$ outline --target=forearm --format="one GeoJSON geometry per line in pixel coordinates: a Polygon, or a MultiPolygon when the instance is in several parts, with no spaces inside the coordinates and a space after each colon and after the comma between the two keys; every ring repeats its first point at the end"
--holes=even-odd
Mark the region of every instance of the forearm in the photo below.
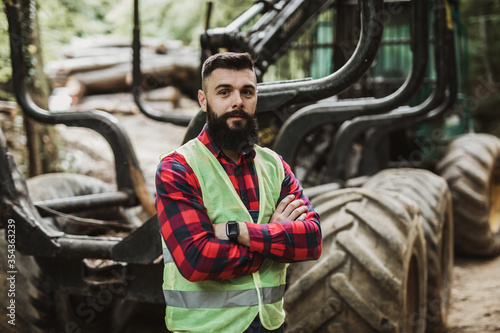
{"type": "Polygon", "coordinates": [[[176,264],[181,274],[190,281],[215,280],[221,280],[249,274],[259,270],[263,257],[257,253],[252,253],[249,248],[242,245],[207,236],[195,241],[186,241],[177,246],[174,245],[172,253],[176,253],[173,257],[176,264]]]}
{"type": "MultiPolygon", "coordinates": [[[[318,221],[313,217],[304,222],[300,220],[284,222],[276,222],[262,225],[249,222],[238,222],[240,233],[237,243],[249,248],[251,252],[256,253],[273,260],[290,263],[293,262],[318,259],[321,253],[322,247],[321,231],[318,227],[318,221]]],[[[217,237],[224,239],[228,239],[222,232],[217,237]]],[[[223,230],[225,223],[222,223],[219,229],[223,230]]]]}
{"type": "Polygon", "coordinates": [[[213,280],[221,280],[244,275],[252,273],[258,270],[262,262],[263,258],[260,254],[250,251],[249,247],[240,244],[217,238],[212,224],[208,219],[203,221],[188,221],[174,217],[164,223],[162,229],[162,234],[165,240],[167,246],[181,274],[190,281],[213,280]]]}
{"type": "Polygon", "coordinates": [[[262,225],[247,223],[250,243],[250,251],[258,253],[267,258],[282,262],[293,262],[318,259],[320,257],[322,249],[322,242],[321,231],[317,214],[313,212],[307,214],[307,218],[302,221],[274,222],[262,225]]]}

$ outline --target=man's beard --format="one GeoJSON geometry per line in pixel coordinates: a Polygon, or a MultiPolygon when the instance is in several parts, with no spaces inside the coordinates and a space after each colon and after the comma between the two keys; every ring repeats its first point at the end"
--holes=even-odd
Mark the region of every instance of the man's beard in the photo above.
{"type": "Polygon", "coordinates": [[[256,117],[251,115],[240,109],[226,113],[219,117],[217,116],[208,103],[207,104],[207,123],[208,133],[216,144],[222,149],[233,150],[239,153],[246,151],[253,147],[254,144],[258,143],[258,125],[256,117]],[[228,118],[234,116],[239,116],[246,120],[244,126],[241,121],[233,121],[233,128],[230,128],[227,122],[228,118]]]}

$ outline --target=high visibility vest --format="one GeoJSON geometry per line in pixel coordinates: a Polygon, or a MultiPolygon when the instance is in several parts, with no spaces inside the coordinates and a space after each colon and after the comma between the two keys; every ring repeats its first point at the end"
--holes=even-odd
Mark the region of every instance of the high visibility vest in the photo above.
{"type": "MultiPolygon", "coordinates": [[[[284,322],[283,297],[285,285],[287,264],[265,259],[260,269],[254,273],[225,280],[190,282],[180,274],[165,243],[162,238],[164,261],[164,276],[163,289],[166,302],[166,324],[168,329],[174,332],[202,332],[233,333],[242,332],[247,329],[258,313],[262,324],[269,331],[279,328],[284,322]]],[[[204,203],[213,224],[230,221],[252,221],[250,214],[239,197],[228,176],[219,162],[203,143],[196,138],[176,150],[182,154],[196,175],[201,188],[204,203]]],[[[267,223],[274,212],[284,178],[284,168],[278,155],[270,150],[256,146],[255,166],[259,185],[259,214],[257,223],[267,223]]]]}

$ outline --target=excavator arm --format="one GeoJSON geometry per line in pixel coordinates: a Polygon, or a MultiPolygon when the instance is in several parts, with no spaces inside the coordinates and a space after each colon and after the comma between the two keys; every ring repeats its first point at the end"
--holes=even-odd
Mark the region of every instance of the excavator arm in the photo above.
{"type": "Polygon", "coordinates": [[[319,14],[333,4],[335,0],[261,0],[256,3],[226,27],[208,29],[201,37],[201,43],[204,58],[225,49],[237,52],[248,52],[257,58],[256,64],[257,74],[263,74],[269,66],[288,50],[293,41],[306,29],[319,14]]]}

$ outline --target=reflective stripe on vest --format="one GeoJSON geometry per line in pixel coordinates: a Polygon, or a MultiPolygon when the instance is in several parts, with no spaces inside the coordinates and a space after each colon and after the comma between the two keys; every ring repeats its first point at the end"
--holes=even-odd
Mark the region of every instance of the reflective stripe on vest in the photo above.
{"type": "MultiPolygon", "coordinates": [[[[164,295],[168,302],[168,306],[193,309],[239,307],[259,306],[257,290],[253,289],[248,290],[207,291],[182,291],[164,290],[164,295]]],[[[270,304],[278,302],[282,299],[285,287],[284,285],[273,287],[265,287],[259,289],[263,304],[270,304]]]]}
{"type": "MultiPolygon", "coordinates": [[[[280,327],[284,322],[283,299],[287,265],[266,258],[257,272],[232,279],[216,281],[189,282],[181,275],[174,263],[170,252],[162,239],[165,266],[163,288],[166,301],[166,326],[172,331],[232,333],[245,331],[258,313],[263,326],[270,330],[280,327]]],[[[253,220],[220,163],[210,151],[196,138],[176,150],[186,159],[198,179],[207,213],[213,224],[234,220],[252,222],[253,220]]],[[[259,184],[259,211],[257,223],[267,223],[274,212],[284,178],[284,168],[278,155],[268,149],[256,146],[255,167],[259,184]]]]}
{"type": "Polygon", "coordinates": [[[172,256],[169,251],[168,248],[164,247],[163,248],[163,259],[165,264],[174,262],[172,256]]]}

